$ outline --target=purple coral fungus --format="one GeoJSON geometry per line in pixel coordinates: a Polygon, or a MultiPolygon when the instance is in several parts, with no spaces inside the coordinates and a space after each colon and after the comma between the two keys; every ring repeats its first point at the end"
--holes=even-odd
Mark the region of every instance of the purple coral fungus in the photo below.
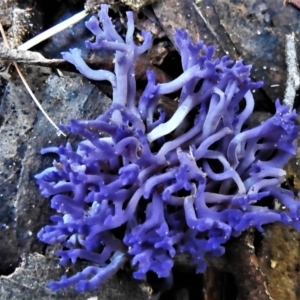
{"type": "Polygon", "coordinates": [[[171,82],[156,84],[153,71],[147,71],[148,83],[136,105],[136,84],[134,74],[134,65],[138,56],[151,47],[151,33],[142,32],[144,42],[137,46],[133,40],[134,26],[132,13],[128,12],[127,34],[124,39],[117,33],[108,15],[108,6],[102,5],[98,15],[102,26],[96,17],[92,17],[85,25],[96,37],[95,42],[87,42],[86,46],[91,50],[107,49],[115,52],[115,71],[91,70],[80,56],[80,50],[73,49],[63,54],[63,58],[73,64],[86,77],[95,80],[108,80],[113,86],[113,101],[108,110],[94,120],[72,120],[69,125],[60,126],[63,130],[84,138],[75,148],[70,145],[43,149],[42,154],[57,153],[60,163],[54,162],[53,166],[35,176],[42,195],[51,199],[51,207],[59,213],[51,218],[53,225],[46,226],[37,234],[40,240],[49,244],[61,244],[65,249],[57,252],[61,259],[60,263],[75,262],[79,258],[90,261],[92,265],[76,275],[50,284],[51,289],[55,290],[75,284],[80,291],[95,289],[124,265],[125,261],[129,261],[134,269],[133,278],[144,279],[148,271],[154,271],[158,277],[169,277],[174,263],[173,258],[178,253],[189,253],[198,273],[206,269],[205,255],[220,256],[225,252],[223,244],[233,236],[237,236],[252,225],[262,232],[262,225],[278,221],[292,226],[300,231],[299,214],[299,204],[291,192],[280,187],[286,173],[282,168],[295,152],[295,141],[298,129],[294,122],[296,114],[276,100],[276,115],[254,128],[247,128],[247,120],[254,110],[254,101],[251,90],[262,86],[262,82],[253,82],[250,78],[250,66],[244,65],[242,61],[233,62],[226,55],[220,59],[213,59],[214,50],[212,46],[205,46],[203,42],[194,44],[183,30],[176,30],[175,40],[182,59],[183,73],[171,82]],[[158,103],[161,96],[180,90],[178,106],[172,117],[168,118],[158,103]],[[271,195],[287,207],[286,211],[272,209],[260,205],[260,200],[271,195]],[[201,80],[200,89],[196,88],[201,80]]]}

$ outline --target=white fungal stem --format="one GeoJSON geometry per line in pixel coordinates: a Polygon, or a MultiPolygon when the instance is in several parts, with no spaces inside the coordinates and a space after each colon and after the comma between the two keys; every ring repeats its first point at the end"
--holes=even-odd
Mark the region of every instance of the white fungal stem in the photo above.
{"type": "Polygon", "coordinates": [[[192,96],[188,96],[183,102],[175,112],[171,119],[165,123],[161,124],[152,130],[147,136],[147,138],[149,142],[150,143],[159,138],[168,134],[177,128],[181,123],[193,107],[194,99],[192,96]]]}

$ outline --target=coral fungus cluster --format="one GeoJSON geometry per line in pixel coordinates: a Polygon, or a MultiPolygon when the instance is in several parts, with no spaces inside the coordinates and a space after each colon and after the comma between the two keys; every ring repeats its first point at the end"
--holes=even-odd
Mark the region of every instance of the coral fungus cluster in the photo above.
{"type": "Polygon", "coordinates": [[[250,66],[244,65],[242,61],[233,62],[226,55],[220,59],[213,58],[214,49],[201,43],[193,44],[185,32],[176,30],[175,40],[181,56],[183,72],[179,77],[168,83],[157,84],[152,70],[147,73],[148,83],[140,99],[136,101],[136,83],[134,75],[134,67],[137,57],[149,49],[152,41],[151,33],[143,32],[143,44],[137,45],[133,41],[134,27],[132,12],[128,12],[127,32],[124,40],[116,31],[108,15],[108,7],[102,4],[98,19],[93,16],[85,25],[96,37],[94,42],[86,41],[86,46],[93,50],[105,49],[115,51],[115,72],[90,69],[81,57],[78,48],[63,54],[64,59],[75,65],[78,70],[89,79],[110,81],[113,89],[113,99],[110,108],[94,120],[72,120],[69,125],[60,126],[64,131],[81,136],[83,140],[75,147],[69,145],[43,149],[42,154],[55,153],[60,157],[53,165],[35,176],[42,195],[51,199],[51,206],[58,213],[51,218],[53,225],[46,226],[37,234],[40,240],[49,244],[61,244],[64,248],[56,254],[61,257],[60,263],[75,262],[78,258],[90,261],[92,265],[76,275],[50,284],[53,290],[75,284],[80,291],[95,289],[111,276],[128,261],[132,265],[134,278],[143,279],[149,271],[155,272],[158,277],[169,277],[174,263],[173,258],[178,253],[188,253],[198,273],[206,269],[205,256],[221,256],[224,252],[224,243],[251,226],[262,232],[262,225],[278,221],[291,225],[299,230],[299,204],[290,191],[280,188],[286,174],[282,168],[295,152],[295,141],[298,129],[294,122],[296,114],[276,100],[276,114],[255,128],[249,128],[246,123],[254,108],[254,101],[251,90],[260,87],[263,83],[250,81],[250,66]],[[180,91],[178,107],[169,119],[159,104],[160,96],[180,91]],[[269,196],[275,197],[287,210],[277,210],[261,205],[261,200],[269,196]]]}

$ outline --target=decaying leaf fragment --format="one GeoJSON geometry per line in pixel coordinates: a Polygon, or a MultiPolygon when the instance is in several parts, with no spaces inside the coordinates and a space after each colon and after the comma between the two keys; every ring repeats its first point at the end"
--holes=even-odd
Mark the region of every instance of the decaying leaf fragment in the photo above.
{"type": "Polygon", "coordinates": [[[121,0],[121,2],[122,2],[130,7],[135,10],[139,10],[143,7],[147,5],[149,5],[157,1],[158,0],[121,0]]]}

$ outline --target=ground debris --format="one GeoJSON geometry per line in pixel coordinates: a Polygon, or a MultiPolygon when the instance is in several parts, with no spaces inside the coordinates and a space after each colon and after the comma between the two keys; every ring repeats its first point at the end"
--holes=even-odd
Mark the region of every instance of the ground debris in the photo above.
{"type": "MultiPolygon", "coordinates": [[[[21,266],[16,269],[14,273],[9,276],[2,276],[0,280],[0,289],[1,299],[20,300],[27,300],[36,299],[43,300],[68,299],[81,300],[85,299],[110,300],[124,300],[128,299],[137,300],[143,300],[155,299],[151,293],[152,289],[145,289],[146,284],[138,281],[134,281],[124,272],[120,272],[105,283],[99,290],[91,292],[79,293],[71,287],[54,293],[46,286],[49,280],[54,281],[58,280],[64,273],[68,276],[79,271],[81,268],[74,266],[67,268],[58,266],[58,260],[49,258],[39,254],[34,253],[27,256],[23,256],[21,266]]],[[[81,267],[85,266],[82,263],[81,267]]]]}

